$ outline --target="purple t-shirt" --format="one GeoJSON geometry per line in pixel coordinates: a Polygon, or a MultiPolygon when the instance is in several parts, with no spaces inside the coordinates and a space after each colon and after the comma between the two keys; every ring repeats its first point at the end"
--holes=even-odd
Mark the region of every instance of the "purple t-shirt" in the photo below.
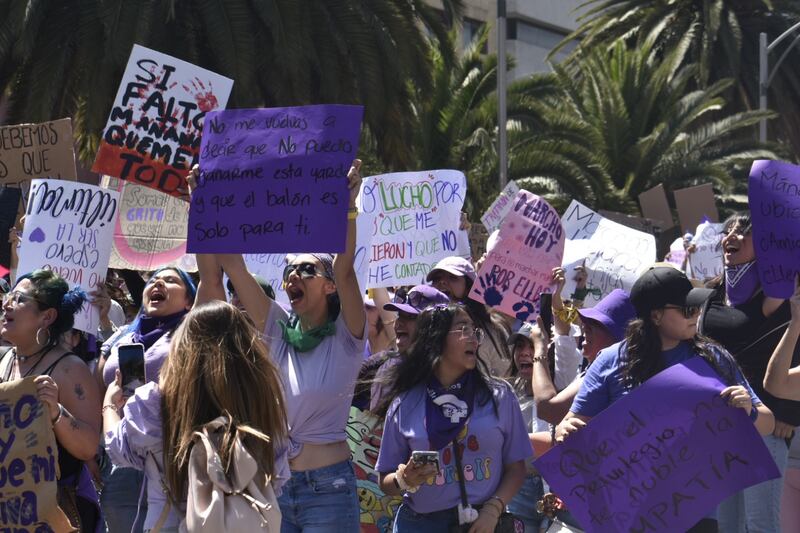
{"type": "MultiPolygon", "coordinates": [[[[466,427],[465,438],[459,440],[465,444],[462,463],[469,504],[475,505],[483,503],[494,494],[501,481],[504,466],[531,457],[533,452],[518,401],[511,387],[506,382],[495,382],[494,393],[499,417],[495,415],[492,401],[480,406],[477,401],[466,427]]],[[[430,445],[425,427],[425,385],[419,385],[394,400],[387,413],[376,469],[380,473],[394,472],[399,464],[406,464],[413,451],[429,450],[430,445]]],[[[404,502],[416,512],[425,513],[452,508],[461,503],[459,484],[454,475],[456,468],[451,444],[439,451],[440,473],[431,483],[424,483],[417,492],[404,494],[404,502]]]]}
{"type": "Polygon", "coordinates": [[[307,352],[296,353],[295,349],[284,341],[279,321],[288,322],[289,314],[280,305],[271,305],[265,326],[264,338],[272,359],[280,371],[283,384],[290,432],[289,457],[294,458],[300,454],[303,444],[327,444],[346,440],[346,428],[356,380],[362,363],[367,334],[366,320],[361,339],[355,338],[348,329],[341,312],[335,323],[335,333],[324,338],[316,348],[307,352]]]}
{"type": "MultiPolygon", "coordinates": [[[[160,370],[169,353],[170,343],[172,336],[172,332],[167,332],[158,339],[150,348],[145,351],[145,379],[149,382],[158,382],[160,370]]],[[[118,345],[133,343],[133,332],[126,332],[118,337],[114,336],[106,342],[111,344],[110,352],[103,369],[103,379],[107,387],[115,380],[115,371],[119,368],[118,349],[118,345]]]]}

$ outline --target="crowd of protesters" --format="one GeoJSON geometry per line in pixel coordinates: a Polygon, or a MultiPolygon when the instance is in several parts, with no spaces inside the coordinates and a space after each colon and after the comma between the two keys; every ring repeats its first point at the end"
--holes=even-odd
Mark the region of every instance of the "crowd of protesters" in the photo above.
{"type": "MultiPolygon", "coordinates": [[[[355,273],[356,216],[348,216],[347,247],[341,254],[303,254],[288,256],[282,280],[290,305],[277,304],[273,287],[248,271],[241,254],[197,255],[198,273],[167,266],[153,272],[111,271],[102,286],[74,290],[51,271],[37,270],[3,282],[0,363],[2,382],[33,375],[58,443],[59,505],[79,531],[176,532],[188,517],[187,502],[192,496],[189,469],[197,429],[214,422],[222,436],[219,447],[226,473],[251,462],[256,486],[274,495],[277,507],[263,519],[271,532],[358,532],[360,517],[357,482],[345,433],[351,406],[376,413],[384,427],[376,467],[382,492],[403,498],[394,515],[394,532],[449,531],[466,522],[471,533],[505,531],[513,515],[528,532],[546,531],[552,520],[580,529],[568,510],[561,508],[531,461],[583,427],[602,411],[664,369],[700,355],[727,386],[720,394],[729,405],[746,411],[783,475],[730,496],[690,531],[791,531],[800,529],[800,439],[794,438],[800,418],[800,286],[788,301],[766,297],[759,284],[749,215],[739,214],[725,222],[722,241],[723,275],[713,280],[692,280],[679,268],[660,262],[642,273],[629,292],[617,288],[592,307],[583,308],[585,272],[554,269],[551,292],[536,323],[519,322],[467,297],[477,276],[473,263],[461,257],[445,257],[417,285],[364,291],[355,273]],[[120,350],[132,344],[143,346],[145,382],[131,390],[122,385],[120,350]],[[74,316],[84,303],[97,307],[101,325],[94,336],[73,329],[74,316]],[[574,278],[579,289],[568,298],[561,297],[567,278],[574,278]]],[[[348,175],[352,215],[361,179],[359,160],[348,175]]]]}

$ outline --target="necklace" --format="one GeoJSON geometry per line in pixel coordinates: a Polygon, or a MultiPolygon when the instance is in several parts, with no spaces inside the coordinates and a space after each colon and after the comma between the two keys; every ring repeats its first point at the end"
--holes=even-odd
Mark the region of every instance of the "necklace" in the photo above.
{"type": "Polygon", "coordinates": [[[18,357],[15,349],[15,359],[17,362],[17,367],[20,374],[22,378],[28,377],[32,372],[50,351],[53,347],[46,347],[41,350],[35,353],[28,356],[22,356],[25,358],[18,357]],[[34,364],[23,374],[20,366],[20,362],[24,363],[27,360],[33,357],[38,354],[41,354],[34,364]]]}
{"type": "Polygon", "coordinates": [[[32,354],[25,356],[18,355],[16,347],[14,350],[14,356],[18,363],[24,363],[30,359],[36,356],[41,354],[46,351],[49,351],[48,347],[46,346],[32,354]]]}

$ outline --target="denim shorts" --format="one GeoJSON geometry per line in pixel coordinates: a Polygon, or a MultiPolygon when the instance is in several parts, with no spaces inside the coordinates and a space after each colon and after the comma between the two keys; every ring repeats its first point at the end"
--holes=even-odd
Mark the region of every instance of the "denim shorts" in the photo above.
{"type": "Polygon", "coordinates": [[[358,533],[360,528],[360,514],[355,475],[350,460],[313,470],[292,472],[291,477],[282,488],[282,493],[278,500],[282,515],[281,533],[358,533]]]}

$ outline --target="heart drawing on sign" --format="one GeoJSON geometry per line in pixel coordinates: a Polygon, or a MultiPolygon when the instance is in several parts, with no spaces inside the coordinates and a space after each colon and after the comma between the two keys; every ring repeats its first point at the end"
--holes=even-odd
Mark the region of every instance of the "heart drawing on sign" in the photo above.
{"type": "Polygon", "coordinates": [[[38,242],[40,243],[45,241],[45,234],[41,228],[37,227],[37,228],[33,230],[29,236],[29,242],[38,242]]]}

